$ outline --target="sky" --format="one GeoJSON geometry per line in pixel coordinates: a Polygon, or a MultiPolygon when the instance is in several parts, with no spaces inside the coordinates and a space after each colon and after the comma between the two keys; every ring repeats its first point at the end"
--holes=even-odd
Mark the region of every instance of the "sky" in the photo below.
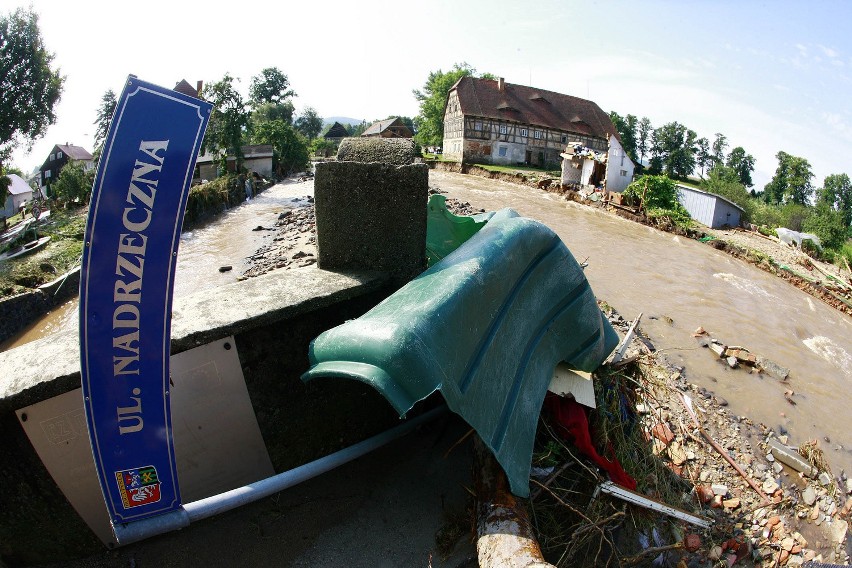
{"type": "Polygon", "coordinates": [[[739,145],[755,157],[754,187],[761,190],[775,172],[778,150],[806,158],[812,164],[816,188],[827,175],[852,171],[852,33],[852,2],[723,1],[606,1],[540,0],[534,3],[500,0],[358,1],[200,3],[154,0],[129,5],[93,0],[69,2],[0,0],[0,13],[31,4],[38,15],[43,40],[66,79],[55,122],[27,154],[25,147],[13,153],[13,164],[28,173],[42,164],[55,144],[72,143],[93,151],[94,122],[101,97],[109,88],[120,93],[127,75],[172,88],[180,80],[214,82],[230,72],[245,96],[252,77],[268,66],[285,72],[298,96],[294,101],[298,112],[310,105],[323,117],[340,116],[370,120],[394,115],[415,116],[419,108],[411,90],[422,88],[430,71],[447,70],[460,61],[513,83],[588,98],[607,111],[648,117],[655,128],[676,120],[712,141],[718,131],[726,135],[732,148],[739,145]]]}

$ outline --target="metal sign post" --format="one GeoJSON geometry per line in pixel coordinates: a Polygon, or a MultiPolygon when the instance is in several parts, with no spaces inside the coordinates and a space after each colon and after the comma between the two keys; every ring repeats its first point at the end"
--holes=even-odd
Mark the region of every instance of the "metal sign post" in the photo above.
{"type": "Polygon", "coordinates": [[[130,77],[119,98],[95,179],[86,228],[80,287],[80,332],[82,384],[85,410],[96,467],[109,514],[114,525],[162,514],[181,507],[172,438],[169,393],[170,328],[174,272],[181,228],[194,167],[212,107],[209,103],[130,77]]]}

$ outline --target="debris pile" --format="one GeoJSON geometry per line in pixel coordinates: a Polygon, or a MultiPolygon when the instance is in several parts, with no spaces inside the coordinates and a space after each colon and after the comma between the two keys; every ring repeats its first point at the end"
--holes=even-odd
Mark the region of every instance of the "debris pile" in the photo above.
{"type": "MultiPolygon", "coordinates": [[[[594,374],[596,409],[590,412],[591,437],[600,454],[619,463],[638,485],[635,494],[617,499],[594,464],[581,456],[576,447],[556,434],[551,417],[543,413],[533,464],[531,517],[546,558],[557,566],[590,565],[734,566],[796,566],[808,561],[843,563],[849,559],[846,550],[848,520],[852,507],[852,480],[833,476],[815,440],[798,448],[787,447],[787,437],[726,410],[724,401],[688,381],[684,368],[671,366],[655,354],[638,330],[619,363],[605,365],[594,374]]],[[[766,372],[783,381],[789,372],[743,347],[726,346],[701,332],[698,338],[717,354],[755,372],[766,372]]],[[[601,307],[623,335],[631,325],[605,304],[601,307]]]]}
{"type": "Polygon", "coordinates": [[[278,268],[299,268],[316,263],[316,225],[312,197],[304,197],[305,205],[286,208],[280,213],[274,227],[257,226],[254,231],[269,231],[273,238],[247,259],[249,267],[243,272],[242,279],[261,275],[278,268]]]}

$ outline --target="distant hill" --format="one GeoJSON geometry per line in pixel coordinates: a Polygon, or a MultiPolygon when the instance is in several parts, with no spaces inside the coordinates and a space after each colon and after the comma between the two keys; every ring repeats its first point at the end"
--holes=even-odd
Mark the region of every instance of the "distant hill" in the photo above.
{"type": "Polygon", "coordinates": [[[344,125],[357,125],[362,123],[362,119],[358,119],[347,117],[327,117],[323,119],[323,127],[329,126],[335,123],[333,122],[338,122],[344,125]]]}

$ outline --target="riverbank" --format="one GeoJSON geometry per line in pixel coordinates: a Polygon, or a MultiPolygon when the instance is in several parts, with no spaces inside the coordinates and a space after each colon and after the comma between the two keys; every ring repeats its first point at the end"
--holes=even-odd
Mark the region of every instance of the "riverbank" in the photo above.
{"type": "MultiPolygon", "coordinates": [[[[79,272],[88,207],[53,211],[37,220],[27,219],[26,238],[51,237],[46,246],[36,252],[0,263],[0,345],[5,345],[9,339],[43,316],[54,311],[70,298],[76,296],[79,280],[79,272]]],[[[247,197],[245,187],[237,176],[231,175],[191,188],[189,195],[183,230],[185,234],[203,226],[226,211],[245,201],[247,197]]],[[[271,187],[271,182],[258,180],[253,186],[256,193],[271,187]]],[[[20,229],[20,225],[11,227],[3,234],[8,235],[20,229]]]]}
{"type": "MultiPolygon", "coordinates": [[[[741,566],[797,565],[807,560],[842,562],[848,560],[845,550],[848,517],[852,504],[845,476],[834,476],[823,461],[822,477],[807,478],[774,459],[769,444],[787,445],[789,436],[769,426],[729,411],[727,400],[688,380],[687,369],[668,362],[664,355],[656,354],[647,336],[634,341],[625,358],[627,365],[603,368],[595,373],[598,410],[591,413],[594,432],[608,432],[604,438],[594,440],[601,451],[611,442],[626,471],[636,478],[639,493],[713,521],[709,530],[670,521],[667,517],[637,507],[623,508],[617,500],[600,496],[588,507],[596,486],[604,480],[590,462],[578,457],[577,448],[558,439],[546,408],[534,458],[533,498],[527,503],[537,536],[548,560],[558,566],[588,564],[593,557],[596,565],[627,565],[664,556],[672,566],[681,559],[689,565],[709,566],[724,559],[741,566]],[[711,439],[741,468],[743,475],[710,443],[711,439]],[[686,409],[684,395],[694,401],[695,422],[686,409]]],[[[306,194],[303,205],[283,210],[269,230],[269,243],[254,255],[246,278],[278,268],[295,267],[314,262],[313,209],[306,194]]],[[[447,207],[455,213],[468,215],[482,212],[469,203],[449,198],[447,207]]],[[[611,308],[603,305],[611,322],[624,335],[630,325],[611,308]]]]}
{"type": "Polygon", "coordinates": [[[698,240],[756,266],[769,273],[784,279],[794,286],[843,313],[852,316],[852,271],[841,269],[834,265],[815,259],[803,252],[786,245],[775,237],[767,237],[757,232],[738,229],[724,230],[712,229],[699,225],[694,230],[686,231],[670,223],[657,222],[602,201],[593,201],[576,192],[562,189],[558,180],[545,172],[539,174],[495,172],[476,165],[451,162],[431,162],[430,166],[438,170],[464,174],[537,188],[563,197],[567,200],[598,209],[620,217],[680,236],[698,240]]]}

